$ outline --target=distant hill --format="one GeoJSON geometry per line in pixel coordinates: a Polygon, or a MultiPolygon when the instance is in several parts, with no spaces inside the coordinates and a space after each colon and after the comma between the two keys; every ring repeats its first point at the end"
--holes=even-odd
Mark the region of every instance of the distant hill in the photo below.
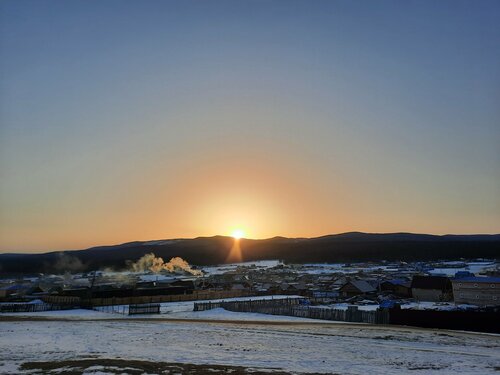
{"type": "MultiPolygon", "coordinates": [[[[410,261],[467,258],[500,258],[500,234],[492,235],[446,235],[440,236],[423,234],[401,233],[375,234],[355,232],[344,233],[313,238],[291,238],[277,237],[260,240],[241,239],[240,243],[244,261],[279,259],[289,263],[336,262],[348,262],[386,260],[397,260],[410,261]]],[[[50,252],[41,254],[0,254],[0,274],[59,273],[66,271],[88,271],[98,269],[111,268],[117,270],[126,269],[128,261],[135,261],[145,254],[151,252],[167,261],[172,257],[179,256],[196,265],[212,265],[224,263],[233,244],[233,237],[215,236],[190,239],[139,241],[110,246],[95,247],[83,250],[50,252]]]]}

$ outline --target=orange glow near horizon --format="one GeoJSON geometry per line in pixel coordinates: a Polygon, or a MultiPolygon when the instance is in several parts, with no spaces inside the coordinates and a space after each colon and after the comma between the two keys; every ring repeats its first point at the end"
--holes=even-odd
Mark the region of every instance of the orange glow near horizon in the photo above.
{"type": "MultiPolygon", "coordinates": [[[[277,236],[294,237],[311,237],[351,231],[380,232],[411,231],[425,233],[445,233],[449,231],[447,220],[431,225],[426,221],[419,222],[411,208],[418,203],[424,205],[419,194],[407,205],[387,200],[375,200],[371,194],[363,194],[364,185],[350,183],[349,174],[336,175],[334,163],[328,170],[321,170],[315,162],[305,163],[291,155],[286,155],[275,145],[271,148],[262,147],[257,154],[240,145],[238,150],[227,144],[217,144],[199,154],[187,149],[175,167],[159,171],[151,167],[141,168],[141,178],[129,178],[126,188],[115,185],[121,171],[90,181],[79,192],[69,192],[57,197],[57,209],[52,209],[53,200],[40,200],[36,212],[28,205],[15,213],[24,216],[30,225],[0,227],[0,251],[17,251],[32,252],[79,249],[102,245],[110,245],[132,241],[151,240],[221,235],[259,239],[277,236]],[[330,183],[319,183],[329,177],[330,183]]],[[[236,240],[230,256],[236,263],[241,257],[240,244],[236,240]]],[[[475,231],[476,228],[464,225],[455,230],[459,232],[475,231]]]]}
{"type": "Polygon", "coordinates": [[[243,261],[243,259],[240,242],[240,238],[238,238],[234,237],[234,242],[232,247],[226,259],[226,263],[239,263],[243,261]]]}

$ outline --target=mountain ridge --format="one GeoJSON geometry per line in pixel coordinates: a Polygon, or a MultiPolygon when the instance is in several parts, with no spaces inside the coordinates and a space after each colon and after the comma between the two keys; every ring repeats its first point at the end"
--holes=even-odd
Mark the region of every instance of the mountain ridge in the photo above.
{"type": "MultiPolygon", "coordinates": [[[[300,238],[276,237],[264,239],[241,239],[240,244],[244,261],[279,259],[292,263],[327,262],[344,262],[388,260],[403,260],[407,261],[470,258],[500,258],[500,234],[444,235],[414,234],[406,232],[384,233],[347,232],[310,238],[300,238]]],[[[115,245],[96,246],[85,249],[57,251],[42,253],[0,253],[0,274],[51,273],[68,271],[88,271],[96,269],[111,268],[118,270],[126,268],[129,261],[134,261],[149,252],[164,258],[179,256],[196,265],[224,264],[234,241],[233,237],[220,236],[140,241],[133,241],[115,245]]]]}

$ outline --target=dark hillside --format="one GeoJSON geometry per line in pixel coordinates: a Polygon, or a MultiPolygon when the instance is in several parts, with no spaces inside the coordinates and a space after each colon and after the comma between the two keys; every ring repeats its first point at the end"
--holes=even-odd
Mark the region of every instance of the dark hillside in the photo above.
{"type": "MultiPolygon", "coordinates": [[[[380,234],[371,234],[352,232],[307,239],[303,238],[298,239],[278,237],[262,240],[241,239],[241,247],[244,260],[255,260],[278,259],[294,263],[329,262],[349,262],[379,260],[397,260],[410,261],[467,258],[500,258],[500,235],[452,235],[440,236],[404,233],[380,234]]],[[[178,255],[194,265],[211,265],[224,263],[233,243],[233,239],[229,237],[216,236],[191,239],[135,242],[112,246],[96,247],[84,250],[46,253],[42,254],[0,254],[0,274],[23,273],[60,273],[66,271],[85,271],[109,267],[117,270],[127,268],[127,261],[134,261],[150,251],[166,260],[178,255]]]]}

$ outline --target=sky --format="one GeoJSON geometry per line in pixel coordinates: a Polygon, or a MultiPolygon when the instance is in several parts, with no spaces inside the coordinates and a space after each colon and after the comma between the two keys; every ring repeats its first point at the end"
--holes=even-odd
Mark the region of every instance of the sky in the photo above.
{"type": "Polygon", "coordinates": [[[32,252],[80,248],[138,240],[226,235],[239,228],[250,239],[276,236],[307,237],[350,231],[436,233],[500,233],[500,2],[496,1],[224,1],[4,0],[0,2],[0,252],[32,252]]]}

